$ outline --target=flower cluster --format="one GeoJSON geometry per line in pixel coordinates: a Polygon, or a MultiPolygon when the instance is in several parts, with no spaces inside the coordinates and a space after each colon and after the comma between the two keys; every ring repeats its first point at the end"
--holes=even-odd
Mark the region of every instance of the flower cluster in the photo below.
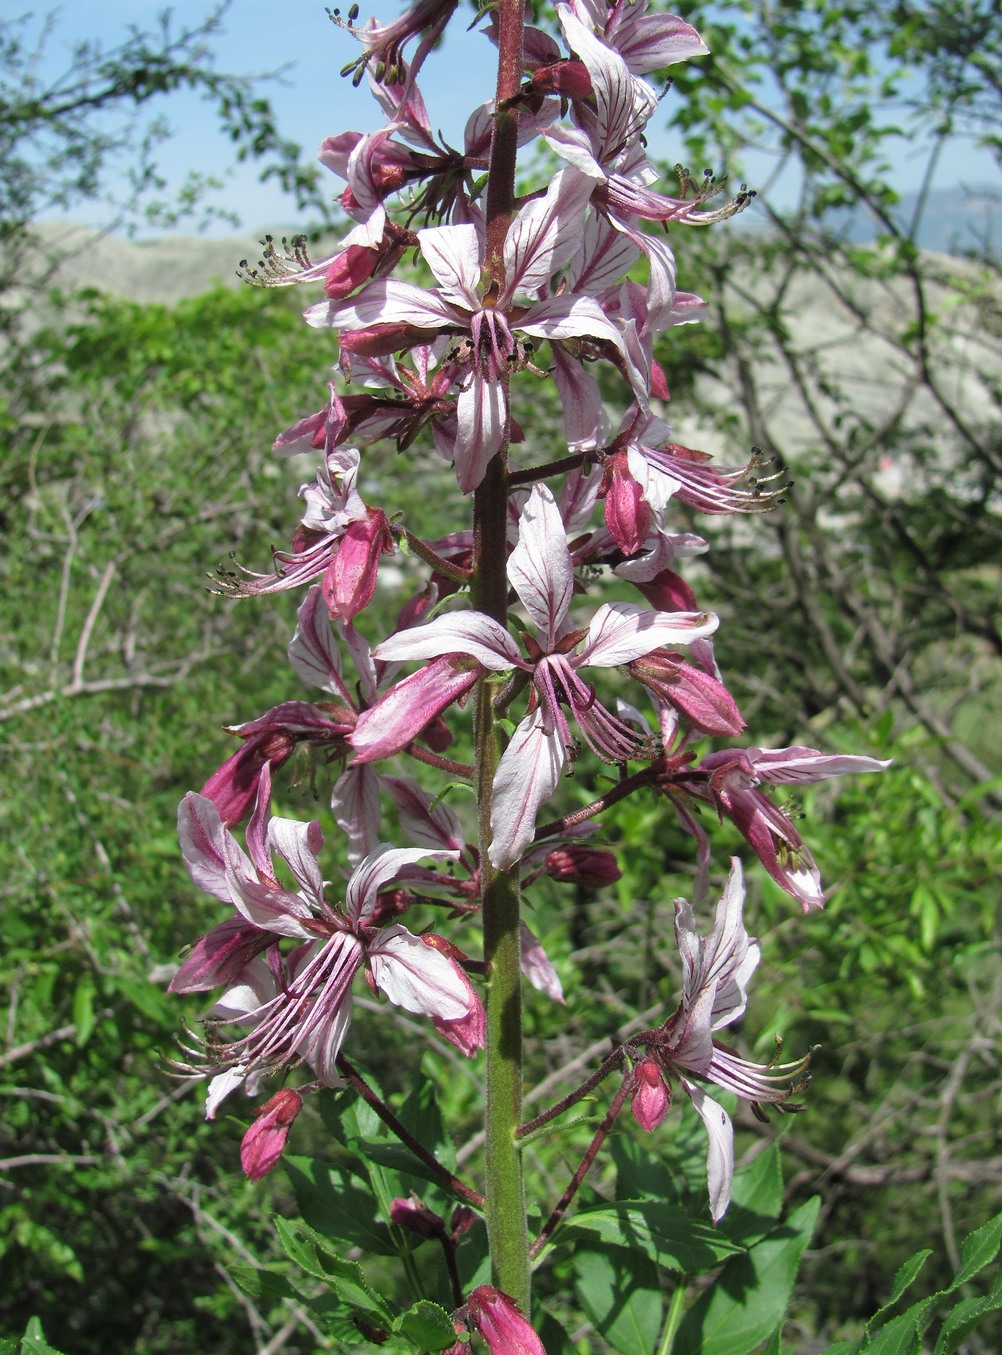
{"type": "MultiPolygon", "coordinates": [[[[665,798],[697,845],[695,907],[706,898],[713,854],[700,809],[731,819],[775,881],[806,909],[823,904],[819,873],[789,814],[768,787],[880,769],[884,763],[802,747],[703,749],[706,738],[736,739],[745,723],[714,656],[717,617],[702,608],[678,567],[708,544],[674,517],[680,505],[690,514],[756,513],[777,506],[782,489],[754,453],[728,468],[676,442],[662,415],[669,384],[658,356],[669,328],[698,319],[704,303],[679,289],[665,225],[708,225],[742,208],[749,194],[708,209],[718,185],[684,176],[679,197],[661,191],[644,135],[659,99],[645,75],[707,51],[695,29],[674,15],[648,12],[647,0],[573,0],[555,5],[559,35],[528,25],[511,0],[490,8],[483,36],[501,49],[498,93],[469,116],[461,150],[436,140],[417,79],[455,8],[454,0],[420,0],[392,25],[336,20],[363,48],[345,69],[369,86],[383,117],[375,132],[344,132],[323,143],[320,160],[344,183],[338,200],[352,225],[331,255],[314,262],[299,236],[282,253],[271,240],[250,281],[323,288],[304,319],[338,337],[338,356],[324,403],[277,436],[276,453],[315,451],[320,461],[300,525],[269,573],[222,570],[215,586],[232,595],[307,589],[288,656],[297,677],[323,696],[291,699],[233,730],[243,744],[181,807],[178,830],[193,880],[232,911],[187,954],[171,985],[178,993],[222,989],[185,1069],[210,1073],[208,1114],[237,1086],[255,1095],[265,1079],[305,1064],[312,1078],[266,1100],[244,1139],[243,1167],[256,1180],[274,1166],[310,1089],[342,1085],[356,979],[406,1011],[424,1016],[465,1056],[485,1045],[484,1010],[472,980],[502,964],[495,952],[398,919],[418,906],[467,927],[491,907],[491,882],[550,878],[599,889],[619,876],[614,856],[589,841],[616,800],[639,790],[665,798]],[[470,515],[445,537],[424,536],[367,486],[365,449],[383,439],[407,457],[441,457],[470,515]],[[272,777],[302,747],[335,769],[330,808],[350,874],[340,889],[323,880],[321,827],[271,815],[272,777]],[[469,846],[454,811],[413,778],[378,770],[397,755],[471,785],[479,796],[479,843],[469,846]],[[548,383],[563,410],[563,454],[544,463],[518,420],[520,382],[548,383]],[[384,560],[427,569],[401,607],[393,633],[372,642],[363,633],[384,560]],[[561,813],[561,779],[573,769],[605,765],[604,789],[586,809],[561,813]],[[552,179],[515,195],[515,153],[536,140],[560,160],[552,179]],[[586,592],[602,576],[636,599],[588,603],[586,592]],[[472,763],[451,758],[458,731],[474,710],[472,763]],[[388,807],[409,846],[383,842],[388,807]],[[610,417],[608,391],[618,385],[623,415],[610,417]]],[[[680,1087],[707,1125],[710,1215],[724,1214],[734,1167],[730,1118],[703,1088],[711,1083],[754,1103],[790,1108],[807,1064],[750,1065],[715,1035],[742,1015],[759,948],[744,931],[742,869],[734,862],[711,928],[701,937],[692,904],[677,902],[675,935],[684,977],[681,1005],[663,1024],[621,1043],[616,1054],[636,1121],[653,1131],[680,1087]]],[[[479,1332],[493,1352],[543,1349],[511,1296],[483,1285],[456,1307],[458,1325],[479,1332]]],[[[544,994],[561,1001],[560,981],[541,944],[521,923],[521,969],[544,994]]],[[[422,1236],[452,1237],[439,1222],[422,1236]]]]}

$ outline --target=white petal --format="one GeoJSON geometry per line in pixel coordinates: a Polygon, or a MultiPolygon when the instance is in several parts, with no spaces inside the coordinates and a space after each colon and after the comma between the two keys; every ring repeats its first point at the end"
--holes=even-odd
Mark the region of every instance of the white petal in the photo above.
{"type": "Polygon", "coordinates": [[[682,645],[714,633],[719,619],[713,614],[655,612],[635,604],[615,603],[605,604],[597,610],[588,628],[588,637],[575,662],[575,667],[587,665],[609,667],[625,664],[660,647],[668,645],[682,645]]]}
{"type": "Polygon", "coordinates": [[[507,870],[518,861],[532,841],[537,810],[552,794],[558,782],[565,761],[565,752],[558,733],[547,733],[543,727],[541,709],[521,722],[503,755],[494,780],[491,805],[492,843],[488,854],[496,869],[507,870]]]}
{"type": "Polygon", "coordinates": [[[734,1167],[733,1138],[733,1128],[729,1117],[722,1107],[705,1093],[702,1088],[684,1079],[680,1079],[695,1108],[703,1120],[708,1136],[708,1147],[706,1165],[711,1217],[716,1224],[729,1206],[734,1167]]]}
{"type": "Polygon", "coordinates": [[[446,613],[425,625],[398,632],[379,644],[373,652],[376,658],[382,660],[400,660],[432,658],[451,653],[459,653],[471,656],[491,671],[502,671],[514,667],[528,668],[515,642],[505,628],[492,618],[478,612],[446,613]]]}
{"type": "Polygon", "coordinates": [[[422,254],[441,286],[443,295],[464,309],[478,310],[482,307],[478,294],[482,264],[482,247],[475,226],[467,224],[459,224],[424,229],[417,232],[422,254]]]}
{"type": "Polygon", "coordinates": [[[458,1020],[468,1015],[470,1008],[469,990],[457,972],[454,962],[400,925],[396,924],[380,932],[368,951],[373,977],[379,990],[392,1002],[408,1011],[447,1021],[458,1020]]]}
{"type": "Polygon", "coordinates": [[[345,901],[347,914],[354,924],[365,922],[375,905],[378,892],[383,887],[404,877],[408,866],[426,858],[445,859],[455,859],[460,854],[456,851],[442,850],[430,850],[426,848],[394,848],[384,844],[368,856],[353,872],[347,884],[345,901]]]}
{"type": "Polygon", "coordinates": [[[545,652],[550,652],[562,635],[573,591],[573,567],[560,513],[549,487],[536,484],[523,508],[519,520],[519,540],[508,560],[508,576],[526,609],[540,632],[539,642],[545,652]]]}

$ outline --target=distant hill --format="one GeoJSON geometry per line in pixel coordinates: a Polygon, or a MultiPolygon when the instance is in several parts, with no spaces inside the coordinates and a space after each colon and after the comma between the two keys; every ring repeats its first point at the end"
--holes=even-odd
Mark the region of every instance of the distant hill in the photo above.
{"type": "MultiPolygon", "coordinates": [[[[916,242],[920,248],[950,255],[988,255],[997,259],[1002,258],[1002,183],[995,186],[983,184],[931,192],[926,199],[921,215],[916,242]]],[[[863,207],[832,211],[825,224],[849,241],[862,244],[874,242],[881,228],[863,207]]],[[[909,229],[919,202],[917,193],[904,196],[892,213],[896,221],[905,231],[909,229]]]]}

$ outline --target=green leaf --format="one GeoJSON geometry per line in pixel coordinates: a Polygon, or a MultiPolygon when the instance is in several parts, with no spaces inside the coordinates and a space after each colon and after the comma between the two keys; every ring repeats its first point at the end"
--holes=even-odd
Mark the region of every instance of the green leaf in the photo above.
{"type": "Polygon", "coordinates": [[[343,1258],[332,1249],[326,1239],[317,1234],[305,1224],[291,1222],[276,1216],[275,1223],[282,1243],[290,1258],[310,1274],[324,1281],[344,1303],[377,1324],[388,1325],[392,1319],[392,1311],[387,1301],[368,1284],[361,1266],[357,1262],[343,1258]]]}
{"type": "Polygon", "coordinates": [[[41,1323],[37,1316],[33,1316],[28,1323],[20,1343],[20,1355],[60,1355],[45,1339],[41,1323]]]}
{"type": "Polygon", "coordinates": [[[78,1047],[84,1047],[94,1029],[94,985],[89,975],[82,978],[75,991],[73,1005],[73,1020],[75,1027],[75,1042],[78,1047]]]}
{"type": "Polygon", "coordinates": [[[616,1168],[616,1198],[627,1200],[653,1199],[664,1203],[679,1204],[678,1193],[672,1174],[661,1157],[651,1151],[637,1138],[628,1134],[616,1134],[611,1141],[611,1155],[616,1168]]]}
{"type": "Polygon", "coordinates": [[[289,1298],[301,1297],[285,1277],[279,1273],[258,1267],[243,1265],[231,1265],[227,1267],[228,1273],[243,1290],[254,1298],[275,1300],[289,1298]]]}
{"type": "Polygon", "coordinates": [[[420,1300],[394,1321],[393,1330],[404,1336],[422,1353],[445,1350],[454,1345],[457,1338],[451,1317],[445,1309],[427,1300],[420,1300]]]}
{"type": "Polygon", "coordinates": [[[712,1268],[726,1258],[744,1250],[709,1224],[690,1219],[680,1208],[651,1201],[621,1201],[582,1209],[562,1226],[556,1237],[556,1247],[579,1246],[583,1236],[592,1242],[596,1239],[644,1256],[663,1267],[687,1274],[697,1274],[712,1268]]]}
{"type": "Polygon", "coordinates": [[[965,1283],[997,1257],[1002,1239],[1002,1212],[965,1238],[962,1245],[960,1264],[949,1289],[954,1289],[965,1283]]]}
{"type": "Polygon", "coordinates": [[[731,1203],[719,1226],[719,1231],[732,1242],[744,1249],[757,1242],[769,1232],[779,1217],[783,1207],[783,1183],[779,1143],[773,1142],[746,1167],[736,1173],[733,1181],[731,1203]]]}
{"type": "Polygon", "coordinates": [[[953,1355],[964,1338],[977,1324],[984,1315],[1002,1309],[1002,1275],[998,1275],[990,1294],[961,1302],[950,1312],[941,1329],[935,1348],[935,1355],[953,1355]]]}
{"type": "Polygon", "coordinates": [[[383,1255],[396,1255],[396,1250],[388,1230],[377,1218],[375,1201],[369,1192],[335,1168],[310,1158],[292,1156],[283,1158],[283,1165],[290,1179],[302,1218],[325,1239],[333,1239],[383,1255]]]}
{"type": "Polygon", "coordinates": [[[656,1266],[641,1257],[617,1250],[607,1252],[579,1251],[574,1254],[575,1286],[578,1299],[588,1316],[604,1339],[621,1355],[648,1355],[654,1350],[663,1320],[664,1301],[656,1266]]]}
{"type": "Polygon", "coordinates": [[[900,1267],[895,1276],[890,1297],[875,1316],[879,1316],[897,1302],[912,1284],[917,1277],[925,1262],[932,1253],[930,1249],[923,1249],[915,1254],[900,1267]]]}
{"type": "Polygon", "coordinates": [[[781,1326],[803,1252],[811,1237],[820,1205],[819,1197],[814,1197],[799,1208],[745,1254],[728,1261],[717,1281],[682,1318],[676,1338],[676,1349],[680,1351],[699,1351],[701,1355],[750,1355],[781,1326]]]}

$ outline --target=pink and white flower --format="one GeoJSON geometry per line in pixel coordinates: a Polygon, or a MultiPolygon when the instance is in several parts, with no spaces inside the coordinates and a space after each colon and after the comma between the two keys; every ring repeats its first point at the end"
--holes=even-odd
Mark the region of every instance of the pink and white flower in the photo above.
{"type": "Polygon", "coordinates": [[[761,956],[758,943],[748,937],[743,920],[744,887],[741,863],[735,857],[711,927],[705,938],[698,934],[691,906],[683,899],[675,900],[675,934],[683,965],[683,995],[679,1007],[647,1044],[647,1056],[637,1064],[632,1109],[642,1128],[653,1130],[670,1108],[672,1081],[677,1082],[702,1118],[708,1134],[707,1173],[711,1213],[715,1223],[722,1217],[729,1203],[734,1166],[732,1123],[725,1110],[704,1091],[702,1083],[711,1083],[757,1105],[771,1104],[784,1111],[800,1109],[790,1100],[803,1086],[810,1055],[786,1064],[756,1065],[745,1060],[715,1038],[716,1032],[740,1019],[746,1009],[748,984],[761,956]]]}
{"type": "Polygon", "coordinates": [[[582,211],[592,189],[588,180],[572,169],[557,174],[544,197],[528,202],[513,219],[504,242],[504,281],[484,281],[485,246],[480,229],[474,223],[445,226],[418,231],[421,252],[440,286],[428,289],[390,279],[373,281],[347,301],[322,303],[305,312],[309,324],[378,335],[382,326],[400,327],[400,339],[393,351],[411,346],[408,330],[419,336],[440,330],[458,338],[450,356],[459,388],[454,459],[460,489],[469,493],[480,484],[488,464],[500,448],[508,415],[506,387],[509,373],[528,361],[525,344],[515,339],[515,332],[555,341],[584,337],[608,343],[623,352],[622,334],[591,296],[569,292],[539,300],[539,294],[579,248],[582,211]]]}
{"type": "MultiPolygon", "coordinates": [[[[568,619],[573,589],[573,565],[558,507],[547,487],[536,484],[520,515],[518,543],[508,560],[508,578],[538,631],[537,639],[526,639],[527,659],[506,629],[481,612],[452,613],[391,637],[373,651],[378,659],[407,660],[467,656],[489,671],[521,670],[533,685],[529,712],[518,726],[499,764],[492,793],[490,860],[497,869],[507,869],[518,861],[532,840],[537,809],[552,795],[568,757],[576,757],[576,741],[564,710],[569,710],[584,741],[599,757],[618,764],[644,754],[647,739],[602,706],[579,672],[586,667],[616,668],[665,645],[685,644],[712,634],[718,618],[702,613],[656,613],[625,603],[603,604],[584,630],[573,630],[568,619]]],[[[393,748],[395,708],[380,702],[362,717],[350,740],[359,761],[385,756],[393,748]]]]}
{"type": "Polygon", "coordinates": [[[424,858],[455,859],[457,851],[381,847],[364,859],[348,878],[343,904],[329,904],[318,858],[323,842],[319,824],[253,815],[247,832],[249,858],[223,823],[210,800],[189,793],[179,809],[179,834],[186,862],[195,884],[236,909],[238,934],[262,950],[237,975],[224,944],[234,934],[234,918],[204,937],[197,967],[187,960],[171,983],[172,991],[203,991],[224,978],[230,985],[212,1011],[206,1062],[221,1069],[210,1084],[207,1111],[211,1118],[223,1097],[242,1083],[305,1061],[324,1085],[339,1085],[336,1060],[351,1018],[351,987],[356,974],[363,969],[373,989],[406,1010],[428,1016],[457,1047],[469,1054],[482,1043],[483,1008],[452,952],[447,954],[441,938],[415,935],[397,923],[381,928],[372,925],[380,889],[409,878],[424,858]],[[299,887],[293,891],[279,884],[272,861],[273,853],[282,858],[299,887]],[[249,1033],[224,1041],[218,1028],[233,1024],[250,1027],[249,1033]],[[279,949],[280,938],[290,938],[298,944],[286,954],[279,949]]]}

